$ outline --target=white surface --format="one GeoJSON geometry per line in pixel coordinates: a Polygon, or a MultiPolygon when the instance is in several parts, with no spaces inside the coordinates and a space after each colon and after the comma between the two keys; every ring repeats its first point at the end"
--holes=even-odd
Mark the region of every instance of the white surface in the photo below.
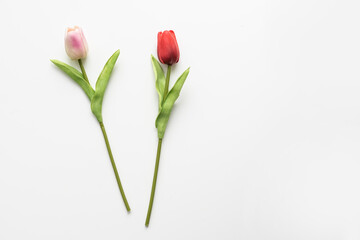
{"type": "Polygon", "coordinates": [[[360,80],[360,14],[360,2],[356,0],[254,1],[73,1],[24,1],[2,0],[0,10],[1,43],[0,48],[1,89],[0,100],[1,117],[0,132],[0,239],[8,240],[135,239],[205,239],[209,240],[266,239],[360,239],[360,80]],[[79,87],[52,65],[49,59],[55,58],[77,66],[64,52],[63,37],[65,26],[82,25],[91,50],[84,66],[93,85],[106,60],[117,48],[122,50],[104,99],[103,116],[117,165],[132,211],[127,214],[119,194],[100,129],[90,110],[88,99],[79,87]],[[149,54],[156,54],[157,31],[174,28],[182,55],[173,72],[172,82],[190,65],[191,71],[171,117],[164,141],[157,188],[150,228],[144,227],[153,173],[157,142],[154,122],[157,112],[157,97],[149,54]]]}

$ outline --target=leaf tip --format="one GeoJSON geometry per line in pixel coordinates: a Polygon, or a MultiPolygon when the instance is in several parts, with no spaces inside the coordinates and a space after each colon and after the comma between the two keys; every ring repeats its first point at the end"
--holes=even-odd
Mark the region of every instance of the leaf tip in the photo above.
{"type": "Polygon", "coordinates": [[[151,59],[153,62],[158,60],[151,54],[151,59]]]}
{"type": "Polygon", "coordinates": [[[117,59],[118,58],[120,53],[120,49],[119,49],[112,55],[117,59]]]}
{"type": "Polygon", "coordinates": [[[116,58],[117,59],[120,53],[120,49],[119,49],[115,51],[110,58],[116,58]]]}

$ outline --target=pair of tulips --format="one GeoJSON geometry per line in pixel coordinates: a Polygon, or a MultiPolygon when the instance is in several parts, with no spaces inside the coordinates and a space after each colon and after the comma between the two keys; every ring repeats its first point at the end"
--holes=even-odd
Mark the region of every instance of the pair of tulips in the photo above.
{"type": "MultiPolygon", "coordinates": [[[[179,49],[175,35],[175,34],[171,29],[170,31],[158,32],[158,47],[157,51],[160,62],[164,64],[171,65],[176,64],[179,60],[180,54],[179,49]]],[[[88,51],[88,45],[85,37],[83,32],[81,28],[77,26],[67,28],[65,36],[65,49],[67,54],[71,59],[76,60],[80,60],[86,58],[88,51]]]]}
{"type": "MultiPolygon", "coordinates": [[[[113,68],[121,51],[118,50],[110,57],[99,76],[94,90],[91,86],[89,81],[83,64],[82,59],[86,58],[88,51],[88,44],[81,28],[77,26],[66,29],[65,40],[65,49],[68,56],[73,60],[77,59],[81,72],[67,64],[57,60],[51,60],[54,64],[76,82],[84,91],[88,97],[91,103],[91,109],[98,121],[104,137],[109,156],[114,172],[123,201],[128,212],[130,212],[130,207],[124,192],[112,153],[103,122],[102,111],[102,105],[104,94],[110,78],[113,68]]],[[[153,203],[157,179],[162,142],[173,105],[178,98],[183,85],[189,73],[189,68],[179,77],[169,92],[169,85],[171,70],[171,66],[179,61],[180,52],[174,32],[171,30],[158,33],[158,37],[157,54],[160,62],[167,65],[167,71],[165,75],[162,67],[155,57],[151,56],[152,63],[156,82],[156,88],[159,98],[159,112],[155,122],[155,125],[158,131],[158,144],[154,174],[150,199],[145,225],[149,225],[153,203]]]]}

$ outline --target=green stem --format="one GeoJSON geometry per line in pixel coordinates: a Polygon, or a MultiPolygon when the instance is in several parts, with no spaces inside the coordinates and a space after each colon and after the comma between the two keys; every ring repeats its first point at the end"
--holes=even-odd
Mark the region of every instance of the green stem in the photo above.
{"type": "Polygon", "coordinates": [[[89,82],[85,69],[83,65],[83,63],[81,59],[78,59],[78,62],[82,72],[84,78],[89,84],[89,82]]]}
{"type": "Polygon", "coordinates": [[[125,195],[120,179],[113,157],[110,146],[105,129],[104,124],[101,122],[100,121],[100,126],[103,134],[108,152],[111,162],[113,169],[118,185],[119,189],[123,199],[125,205],[128,212],[132,211],[131,210],[125,195]]]}
{"type": "Polygon", "coordinates": [[[163,99],[163,103],[167,95],[169,87],[169,83],[171,71],[171,65],[168,65],[166,76],[166,80],[164,90],[163,99]]]}
{"type": "MultiPolygon", "coordinates": [[[[158,143],[156,160],[154,173],[152,187],[149,205],[146,219],[145,226],[148,227],[149,225],[152,209],[154,198],[156,186],[158,172],[160,157],[161,151],[162,139],[159,138],[158,143]]],[[[171,72],[171,65],[168,65],[166,76],[165,83],[163,98],[161,105],[164,101],[167,95],[169,87],[169,83],[171,72]]]]}
{"type": "Polygon", "coordinates": [[[157,152],[155,168],[154,173],[152,187],[150,199],[150,200],[145,224],[147,228],[148,227],[150,220],[152,209],[155,192],[157,177],[159,165],[161,149],[162,141],[162,139],[159,139],[158,141],[158,145],[157,152]]]}

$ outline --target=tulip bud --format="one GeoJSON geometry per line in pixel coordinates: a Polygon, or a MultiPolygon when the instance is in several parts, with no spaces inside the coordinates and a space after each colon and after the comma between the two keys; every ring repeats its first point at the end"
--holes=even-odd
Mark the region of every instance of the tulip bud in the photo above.
{"type": "Polygon", "coordinates": [[[84,58],[87,56],[88,48],[87,42],[81,28],[77,26],[73,27],[68,27],[65,34],[65,49],[67,54],[71,59],[76,60],[84,58]]]}
{"type": "Polygon", "coordinates": [[[169,65],[171,65],[178,62],[180,54],[179,49],[175,35],[175,33],[171,30],[169,31],[159,32],[158,35],[158,42],[157,51],[158,57],[161,63],[169,65]]]}

